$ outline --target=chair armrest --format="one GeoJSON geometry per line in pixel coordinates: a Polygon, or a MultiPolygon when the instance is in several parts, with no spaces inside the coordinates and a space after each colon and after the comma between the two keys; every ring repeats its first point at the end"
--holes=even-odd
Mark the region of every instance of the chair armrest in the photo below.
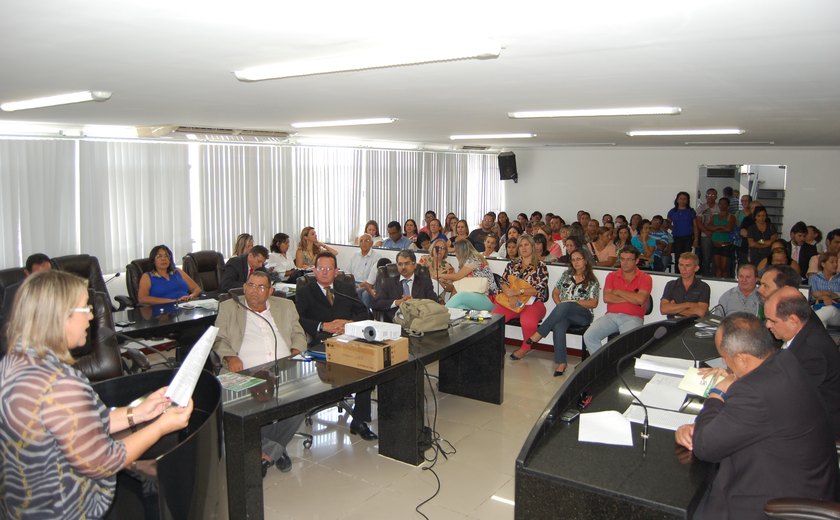
{"type": "Polygon", "coordinates": [[[217,352],[213,350],[211,350],[207,359],[206,368],[209,368],[214,375],[218,376],[223,366],[221,358],[217,352]]]}
{"type": "Polygon", "coordinates": [[[840,503],[808,499],[792,498],[781,498],[769,500],[765,505],[764,511],[770,518],[792,519],[812,519],[816,520],[829,519],[840,519],[840,503]]]}
{"type": "MultiPolygon", "coordinates": [[[[135,368],[140,369],[135,371],[145,371],[150,369],[150,363],[147,357],[140,351],[135,349],[127,348],[124,352],[125,355],[130,358],[135,368]]],[[[135,370],[132,370],[133,373],[135,370]]]]}
{"type": "Polygon", "coordinates": [[[128,307],[133,307],[133,301],[127,296],[119,295],[114,298],[119,304],[118,307],[113,309],[113,312],[119,312],[123,310],[128,307]]]}

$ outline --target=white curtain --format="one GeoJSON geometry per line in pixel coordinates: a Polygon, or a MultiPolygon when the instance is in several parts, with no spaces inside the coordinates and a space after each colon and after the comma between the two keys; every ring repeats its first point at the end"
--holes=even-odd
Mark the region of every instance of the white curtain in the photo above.
{"type": "Polygon", "coordinates": [[[131,260],[147,257],[150,249],[157,244],[165,244],[173,251],[176,263],[181,263],[181,257],[192,250],[190,231],[189,167],[186,145],[147,143],[81,141],[79,150],[81,251],[98,257],[104,273],[122,271],[131,260]]]}
{"type": "Polygon", "coordinates": [[[1,140],[0,145],[0,267],[21,267],[30,254],[39,253],[55,256],[76,252],[79,246],[76,231],[75,142],[68,140],[1,140]]]}
{"type": "Polygon", "coordinates": [[[504,198],[495,155],[305,147],[103,141],[34,140],[0,140],[0,268],[19,266],[33,251],[55,256],[84,252],[98,257],[105,272],[122,271],[129,261],[146,256],[153,245],[164,243],[173,250],[177,262],[187,252],[200,248],[231,254],[235,237],[243,231],[255,235],[255,242],[268,245],[275,232],[289,233],[295,248],[301,228],[314,225],[322,241],[348,243],[361,232],[367,219],[377,220],[384,236],[388,221],[413,218],[422,226],[422,214],[430,208],[442,215],[451,210],[475,226],[487,210],[499,210],[504,198]],[[192,200],[190,196],[189,150],[197,160],[192,200]],[[197,236],[191,237],[191,211],[198,216],[197,236]]]}

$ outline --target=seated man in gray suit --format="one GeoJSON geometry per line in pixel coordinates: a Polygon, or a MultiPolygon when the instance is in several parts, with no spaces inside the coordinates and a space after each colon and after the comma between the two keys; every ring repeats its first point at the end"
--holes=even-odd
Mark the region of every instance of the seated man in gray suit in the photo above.
{"type": "Polygon", "coordinates": [[[382,282],[382,287],[377,290],[376,296],[371,305],[372,309],[385,311],[385,317],[387,321],[392,322],[397,310],[402,303],[410,299],[430,299],[438,301],[430,277],[415,276],[416,264],[416,257],[413,251],[405,249],[397,254],[396,261],[399,277],[387,278],[382,282]]]}
{"type": "Polygon", "coordinates": [[[709,491],[693,517],[723,520],[764,519],[764,504],[772,498],[789,497],[834,501],[837,493],[837,458],[827,413],[817,393],[791,350],[777,351],[765,327],[756,316],[739,312],[725,317],[714,338],[718,351],[732,373],[713,388],[694,424],[683,425],[675,433],[676,442],[694,452],[697,459],[720,464],[709,491]]]}
{"type": "MultiPolygon", "coordinates": [[[[244,302],[235,297],[221,303],[215,325],[219,329],[213,348],[223,360],[226,367],[232,372],[236,372],[297,354],[306,349],[306,336],[299,322],[295,305],[288,300],[272,296],[273,290],[268,274],[263,271],[253,271],[244,285],[244,302]]],[[[303,419],[303,414],[262,426],[263,478],[273,462],[283,473],[291,470],[292,462],[286,451],[286,445],[298,429],[303,419]]]]}

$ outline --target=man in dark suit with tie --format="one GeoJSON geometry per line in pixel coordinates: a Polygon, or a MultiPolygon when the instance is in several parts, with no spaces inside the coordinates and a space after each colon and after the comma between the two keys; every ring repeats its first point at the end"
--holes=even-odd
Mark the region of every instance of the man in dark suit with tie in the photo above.
{"type": "Polygon", "coordinates": [[[400,277],[387,278],[383,281],[371,305],[372,309],[385,311],[385,317],[387,321],[392,322],[397,310],[402,303],[410,299],[430,299],[438,301],[430,277],[416,276],[416,257],[413,251],[403,250],[397,254],[396,261],[400,277]]]}
{"type": "Polygon", "coordinates": [[[820,395],[828,413],[831,427],[835,437],[840,437],[840,352],[821,322],[814,314],[806,299],[797,288],[783,287],[769,297],[765,306],[766,326],[779,340],[783,341],[782,349],[789,349],[797,359],[820,395]]]}
{"type": "Polygon", "coordinates": [[[811,244],[807,243],[806,239],[808,231],[807,225],[804,222],[800,221],[794,224],[790,230],[790,240],[785,243],[785,248],[788,256],[799,264],[802,275],[802,280],[807,282],[807,271],[810,260],[813,256],[818,254],[816,246],[811,244]]]}
{"type": "Polygon", "coordinates": [[[720,464],[707,495],[698,507],[693,518],[724,520],[764,519],[763,505],[772,498],[792,497],[834,501],[837,493],[837,458],[826,412],[807,376],[791,350],[777,351],[761,321],[753,315],[740,312],[725,317],[714,337],[717,349],[732,373],[713,388],[694,424],[683,425],[675,433],[676,442],[694,452],[697,459],[720,464]]]}
{"type": "Polygon", "coordinates": [[[233,257],[228,260],[224,267],[220,287],[220,292],[226,292],[234,288],[241,288],[248,279],[251,273],[258,270],[265,271],[264,266],[269,254],[267,249],[264,246],[258,245],[253,247],[249,253],[242,255],[233,257]]]}
{"type": "MultiPolygon", "coordinates": [[[[355,288],[351,285],[336,284],[337,266],[336,256],[329,252],[322,252],[317,255],[315,261],[315,283],[310,282],[305,284],[296,292],[295,299],[300,323],[306,333],[313,339],[311,343],[317,343],[335,334],[343,334],[346,323],[369,319],[369,311],[356,296],[355,288]]],[[[353,419],[350,426],[351,433],[360,435],[364,440],[375,440],[378,436],[368,427],[367,422],[371,420],[371,389],[356,393],[354,409],[352,413],[353,419]]]]}

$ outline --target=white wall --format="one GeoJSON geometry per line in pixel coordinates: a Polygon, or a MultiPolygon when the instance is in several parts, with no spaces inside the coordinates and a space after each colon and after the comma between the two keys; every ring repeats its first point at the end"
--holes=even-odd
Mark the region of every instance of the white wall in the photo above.
{"type": "MultiPolygon", "coordinates": [[[[840,217],[837,210],[840,190],[840,148],[789,148],[751,147],[729,148],[686,147],[682,148],[576,148],[529,150],[525,149],[515,150],[519,183],[507,182],[505,207],[510,215],[537,210],[558,213],[567,221],[574,220],[577,209],[585,209],[600,220],[602,213],[624,214],[629,218],[632,213],[639,213],[648,218],[657,213],[664,215],[673,205],[674,196],[679,190],[696,194],[699,166],[705,164],[783,164],[788,166],[785,208],[784,237],[792,224],[798,220],[815,225],[825,233],[840,226],[840,217]]],[[[692,196],[692,207],[697,204],[692,196]]]]}

